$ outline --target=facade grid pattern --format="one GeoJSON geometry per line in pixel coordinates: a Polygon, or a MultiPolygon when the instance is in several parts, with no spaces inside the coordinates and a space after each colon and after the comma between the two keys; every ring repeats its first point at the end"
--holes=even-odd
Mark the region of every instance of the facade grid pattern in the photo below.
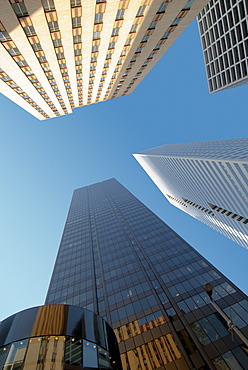
{"type": "Polygon", "coordinates": [[[209,87],[209,91],[214,92],[248,83],[248,5],[246,0],[232,0],[228,1],[220,0],[211,0],[198,17],[198,22],[204,56],[205,64],[209,87]]]}
{"type": "Polygon", "coordinates": [[[211,282],[214,287],[214,298],[226,312],[232,306],[234,320],[243,333],[247,333],[248,301],[244,294],[127,190],[115,180],[111,179],[94,185],[75,190],[73,196],[45,303],[64,303],[78,305],[94,311],[107,320],[114,329],[118,340],[123,369],[154,369],[159,368],[185,370],[194,367],[200,369],[217,369],[219,362],[228,369],[228,364],[238,364],[237,369],[246,369],[247,354],[241,342],[235,336],[235,342],[230,345],[230,335],[225,324],[209,303],[209,299],[202,286],[207,282],[211,282]]]}

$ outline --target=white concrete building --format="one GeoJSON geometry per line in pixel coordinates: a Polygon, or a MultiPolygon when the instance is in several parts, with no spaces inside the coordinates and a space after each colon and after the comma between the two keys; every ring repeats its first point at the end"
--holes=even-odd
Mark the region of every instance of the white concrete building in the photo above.
{"type": "Polygon", "coordinates": [[[73,108],[126,95],[132,92],[139,83],[184,30],[210,0],[24,0],[0,0],[0,92],[41,120],[71,113],[73,108]]]}
{"type": "Polygon", "coordinates": [[[248,4],[246,0],[211,0],[198,17],[198,23],[204,57],[209,88],[210,92],[218,91],[248,83],[248,4]]]}
{"type": "Polygon", "coordinates": [[[218,231],[244,247],[248,249],[248,138],[220,140],[202,142],[164,145],[138,154],[133,155],[172,205],[175,206],[218,231]]]}

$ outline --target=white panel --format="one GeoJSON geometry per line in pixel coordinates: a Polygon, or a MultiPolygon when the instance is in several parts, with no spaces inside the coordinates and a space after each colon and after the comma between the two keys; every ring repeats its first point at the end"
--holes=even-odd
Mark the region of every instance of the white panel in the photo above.
{"type": "Polygon", "coordinates": [[[199,143],[175,144],[171,144],[152,149],[134,156],[161,191],[173,205],[215,229],[248,249],[248,226],[242,222],[232,218],[232,213],[248,219],[248,178],[247,173],[243,170],[248,164],[248,138],[238,139],[218,140],[199,143]],[[168,195],[182,202],[186,199],[191,203],[187,203],[187,208],[166,195],[168,195]],[[210,203],[225,210],[227,210],[223,213],[211,209],[210,203]],[[214,213],[214,217],[203,210],[210,210],[214,213]],[[232,212],[229,218],[227,212],[232,212]],[[221,157],[226,157],[222,161],[221,157]]]}

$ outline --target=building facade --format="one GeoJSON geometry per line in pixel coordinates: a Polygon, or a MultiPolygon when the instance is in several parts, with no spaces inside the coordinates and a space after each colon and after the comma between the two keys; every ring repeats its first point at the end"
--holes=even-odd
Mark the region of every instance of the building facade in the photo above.
{"type": "Polygon", "coordinates": [[[209,0],[87,0],[0,0],[0,92],[12,100],[40,120],[71,113],[73,108],[126,95],[132,92],[139,83],[184,30],[199,13],[209,0]]]}
{"type": "Polygon", "coordinates": [[[45,303],[64,303],[77,305],[94,311],[107,320],[114,330],[118,340],[123,370],[154,369],[180,370],[195,369],[247,369],[248,357],[247,349],[235,334],[233,341],[225,323],[209,302],[208,296],[203,287],[206,282],[210,282],[214,287],[214,299],[228,315],[230,306],[233,319],[244,335],[248,336],[248,304],[247,297],[225,277],[116,180],[113,179],[75,190],[70,207],[45,303]]]}
{"type": "Polygon", "coordinates": [[[30,308],[17,313],[7,318],[0,323],[0,370],[40,370],[44,369],[55,370],[79,370],[91,368],[96,369],[104,369],[121,370],[121,364],[118,350],[118,346],[114,332],[106,322],[96,314],[85,309],[78,307],[66,305],[48,305],[30,308]]]}
{"type": "Polygon", "coordinates": [[[211,0],[209,3],[199,15],[198,19],[198,23],[202,46],[209,88],[210,93],[241,85],[248,83],[248,5],[246,0],[232,0],[228,1],[222,0],[211,0]]]}
{"type": "Polygon", "coordinates": [[[248,138],[242,138],[238,139],[232,139],[180,144],[170,144],[162,146],[133,155],[171,204],[211,227],[246,248],[248,248],[248,138]]]}

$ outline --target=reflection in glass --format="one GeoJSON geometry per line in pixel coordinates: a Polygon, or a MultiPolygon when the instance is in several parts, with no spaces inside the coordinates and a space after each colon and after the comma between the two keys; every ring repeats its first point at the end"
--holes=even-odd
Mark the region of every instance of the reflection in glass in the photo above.
{"type": "Polygon", "coordinates": [[[21,368],[25,356],[27,344],[28,344],[28,340],[27,339],[23,341],[19,341],[11,344],[4,368],[4,370],[7,369],[9,369],[16,368],[14,369],[21,368]]]}
{"type": "Polygon", "coordinates": [[[96,344],[92,343],[88,341],[84,341],[83,344],[83,366],[86,367],[93,367],[97,368],[98,367],[97,348],[96,344]]]}
{"type": "Polygon", "coordinates": [[[182,355],[174,338],[172,334],[167,334],[167,335],[154,340],[136,348],[126,353],[121,355],[123,370],[134,369],[154,369],[159,368],[164,365],[174,361],[177,359],[182,358],[182,355]]]}
{"type": "Polygon", "coordinates": [[[118,343],[125,340],[145,332],[166,322],[166,320],[164,316],[161,311],[157,311],[157,312],[151,314],[143,317],[139,319],[133,321],[114,330],[115,333],[117,338],[118,343]]]}

